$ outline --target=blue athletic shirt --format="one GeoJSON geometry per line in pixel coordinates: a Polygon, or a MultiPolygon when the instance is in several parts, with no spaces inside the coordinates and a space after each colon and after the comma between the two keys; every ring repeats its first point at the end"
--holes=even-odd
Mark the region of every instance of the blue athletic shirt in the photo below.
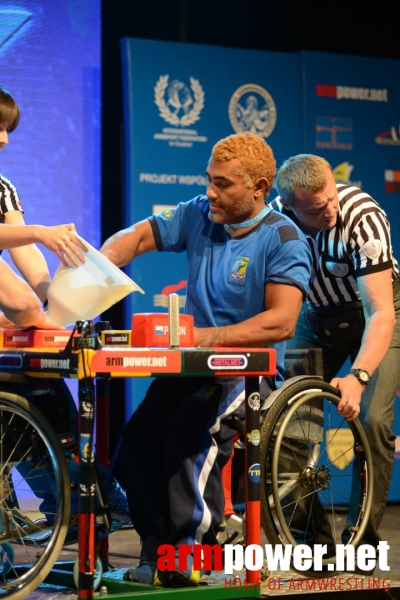
{"type": "MultiPolygon", "coordinates": [[[[208,218],[209,206],[207,197],[202,195],[187,202],[178,204],[176,208],[166,210],[149,218],[158,251],[173,252],[187,252],[188,277],[185,313],[193,315],[195,327],[225,326],[241,322],[265,311],[265,285],[271,281],[299,287],[306,299],[308,289],[312,260],[311,253],[305,236],[290,219],[271,209],[261,221],[248,233],[230,238],[223,225],[214,223],[208,218]]],[[[270,346],[276,348],[279,373],[283,373],[285,341],[270,346]]]]}

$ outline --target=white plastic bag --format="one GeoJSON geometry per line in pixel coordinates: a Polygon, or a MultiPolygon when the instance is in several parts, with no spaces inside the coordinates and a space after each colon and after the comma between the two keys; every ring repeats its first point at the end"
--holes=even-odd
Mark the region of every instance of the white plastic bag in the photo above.
{"type": "Polygon", "coordinates": [[[138,291],[143,294],[145,293],[138,285],[103,255],[84,240],[82,240],[88,248],[88,252],[84,253],[85,263],[80,263],[77,267],[73,265],[66,267],[60,263],[48,289],[48,315],[57,322],[64,326],[72,325],[78,320],[88,320],[93,319],[125,297],[133,291],[138,291]]]}

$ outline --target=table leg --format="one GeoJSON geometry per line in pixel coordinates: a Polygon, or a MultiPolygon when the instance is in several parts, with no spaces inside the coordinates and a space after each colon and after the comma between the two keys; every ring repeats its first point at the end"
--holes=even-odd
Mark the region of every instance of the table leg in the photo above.
{"type": "MultiPolygon", "coordinates": [[[[109,394],[110,382],[108,378],[96,378],[96,457],[97,461],[108,469],[109,467],[109,394]]],[[[99,556],[103,564],[103,568],[105,571],[109,569],[108,558],[109,544],[107,535],[99,540],[99,556]]]]}
{"type": "MultiPolygon", "coordinates": [[[[259,377],[250,376],[245,378],[245,404],[246,426],[245,453],[246,511],[246,548],[252,544],[260,545],[261,539],[260,532],[261,528],[260,509],[260,483],[261,477],[260,454],[260,406],[259,377]]],[[[248,583],[261,583],[261,570],[253,571],[246,568],[246,578],[248,583]]]]}
{"type": "Polygon", "coordinates": [[[79,501],[78,542],[78,561],[79,565],[78,576],[78,599],[90,599],[94,598],[93,586],[96,560],[95,551],[95,517],[94,502],[96,477],[95,472],[93,439],[94,435],[94,422],[95,396],[93,380],[79,380],[79,441],[80,457],[79,480],[79,501]]]}

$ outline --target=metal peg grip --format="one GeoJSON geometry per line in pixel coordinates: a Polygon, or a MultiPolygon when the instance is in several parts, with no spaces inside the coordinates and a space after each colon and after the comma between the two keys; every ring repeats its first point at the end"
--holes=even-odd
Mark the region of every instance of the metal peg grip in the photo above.
{"type": "Polygon", "coordinates": [[[169,348],[179,347],[179,294],[173,293],[168,296],[169,323],[169,348]]]}

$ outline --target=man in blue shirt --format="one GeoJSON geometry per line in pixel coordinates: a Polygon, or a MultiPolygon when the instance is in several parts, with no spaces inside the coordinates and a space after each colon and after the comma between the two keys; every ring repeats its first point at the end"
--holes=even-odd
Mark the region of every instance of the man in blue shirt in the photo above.
{"type": "MultiPolygon", "coordinates": [[[[117,233],[105,242],[101,250],[117,266],[122,267],[141,254],[149,251],[186,252],[188,269],[185,312],[194,316],[194,346],[211,347],[273,347],[277,350],[278,381],[282,380],[285,341],[294,335],[297,318],[307,292],[311,266],[311,254],[304,235],[290,220],[267,207],[266,202],[276,171],[276,164],[271,147],[260,137],[249,132],[229,136],[215,144],[206,171],[208,185],[206,194],[162,212],[117,233]]],[[[220,470],[230,456],[234,432],[223,420],[241,409],[244,397],[244,378],[170,378],[153,380],[144,399],[132,416],[123,432],[123,457],[129,508],[142,542],[142,548],[139,567],[128,571],[127,578],[136,581],[173,587],[198,585],[201,575],[190,566],[184,571],[177,565],[175,571],[156,571],[157,549],[162,544],[170,544],[178,548],[179,544],[216,544],[215,529],[222,517],[224,501],[220,470]]],[[[268,381],[270,389],[276,386],[276,381],[268,381]]]]}

